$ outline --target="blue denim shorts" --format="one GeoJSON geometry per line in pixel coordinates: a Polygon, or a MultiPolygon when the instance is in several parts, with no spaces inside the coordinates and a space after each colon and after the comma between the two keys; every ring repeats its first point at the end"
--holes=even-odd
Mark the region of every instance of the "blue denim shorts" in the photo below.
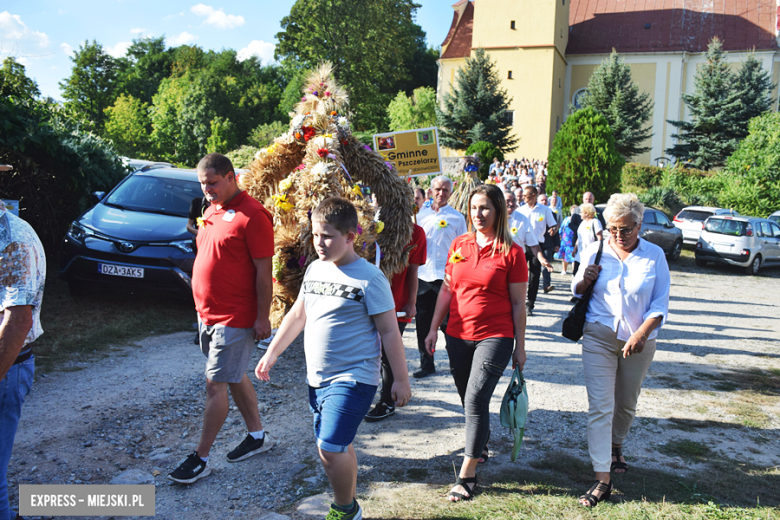
{"type": "Polygon", "coordinates": [[[371,405],[378,386],[351,381],[337,381],[327,386],[319,388],[309,387],[309,400],[310,408],[314,416],[313,425],[318,447],[324,451],[339,453],[346,452],[356,435],[358,427],[371,405]]]}

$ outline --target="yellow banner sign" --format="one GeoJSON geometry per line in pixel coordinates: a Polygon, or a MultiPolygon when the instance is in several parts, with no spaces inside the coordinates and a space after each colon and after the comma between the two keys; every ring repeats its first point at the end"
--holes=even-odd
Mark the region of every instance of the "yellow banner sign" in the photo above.
{"type": "Polygon", "coordinates": [[[373,136],[375,149],[389,162],[393,163],[400,176],[411,176],[441,174],[441,167],[437,127],[428,128],[402,131],[390,133],[377,134],[373,136]]]}

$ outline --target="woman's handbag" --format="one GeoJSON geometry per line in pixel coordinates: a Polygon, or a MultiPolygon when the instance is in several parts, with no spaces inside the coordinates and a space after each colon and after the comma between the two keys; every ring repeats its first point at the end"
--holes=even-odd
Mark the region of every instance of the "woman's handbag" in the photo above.
{"type": "Polygon", "coordinates": [[[509,428],[514,435],[514,444],[511,456],[511,461],[515,461],[519,452],[522,442],[528,411],[528,402],[527,387],[523,378],[522,373],[516,366],[502,401],[500,412],[500,421],[502,426],[509,428]]]}
{"type": "MultiPolygon", "coordinates": [[[[564,320],[562,327],[562,335],[566,338],[576,342],[582,337],[589,303],[595,284],[595,280],[586,290],[582,297],[577,301],[564,320]]],[[[600,240],[599,247],[595,260],[595,265],[599,265],[603,250],[603,240],[600,240]]]]}

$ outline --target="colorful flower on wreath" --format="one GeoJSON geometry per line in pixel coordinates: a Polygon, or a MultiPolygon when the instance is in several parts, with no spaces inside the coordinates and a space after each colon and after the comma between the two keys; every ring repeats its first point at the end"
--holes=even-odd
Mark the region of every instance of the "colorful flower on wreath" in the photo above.
{"type": "Polygon", "coordinates": [[[360,235],[363,233],[363,230],[361,225],[359,223],[357,226],[357,234],[360,235]]]}
{"type": "Polygon", "coordinates": [[[322,162],[319,162],[313,166],[311,170],[311,174],[314,178],[319,180],[325,178],[328,172],[328,167],[326,163],[322,162]]]}
{"type": "Polygon", "coordinates": [[[325,92],[325,97],[330,97],[331,95],[332,94],[328,91],[325,92]]]}
{"type": "Polygon", "coordinates": [[[317,149],[317,153],[321,158],[325,158],[328,156],[329,152],[330,151],[326,148],[319,148],[317,149]]]}
{"type": "Polygon", "coordinates": [[[336,116],[337,115],[337,111],[334,110],[330,112],[331,117],[332,116],[336,116]]]}
{"type": "Polygon", "coordinates": [[[361,197],[362,197],[362,190],[359,184],[354,184],[352,190],[353,192],[356,196],[361,197]]]}
{"type": "Polygon", "coordinates": [[[305,165],[304,164],[300,164],[294,169],[301,171],[305,169],[305,165]]]}
{"type": "Polygon", "coordinates": [[[368,145],[364,144],[363,147],[365,149],[368,151],[373,151],[373,149],[368,145]]]}
{"type": "Polygon", "coordinates": [[[311,138],[315,136],[316,132],[316,130],[312,127],[304,127],[302,128],[303,132],[303,136],[304,140],[308,142],[311,138]]]}
{"type": "Polygon", "coordinates": [[[285,191],[289,190],[292,186],[292,179],[288,178],[284,178],[279,184],[279,189],[283,191],[285,191]]]}
{"type": "Polygon", "coordinates": [[[280,195],[273,195],[272,198],[274,200],[274,204],[282,211],[285,212],[290,210],[294,208],[294,204],[290,203],[286,194],[280,195]]]}
{"type": "Polygon", "coordinates": [[[442,228],[446,228],[448,226],[448,222],[445,220],[443,219],[438,222],[438,227],[444,229],[442,228]]]}
{"type": "Polygon", "coordinates": [[[375,226],[375,230],[377,234],[380,234],[383,230],[385,225],[384,224],[382,221],[376,221],[375,226]]]}
{"type": "Polygon", "coordinates": [[[343,116],[342,116],[338,118],[337,123],[338,127],[344,129],[350,128],[349,127],[349,122],[347,118],[343,116]]]}
{"type": "Polygon", "coordinates": [[[284,265],[279,257],[278,253],[273,256],[272,261],[272,275],[275,280],[279,280],[283,272],[284,265]]]}
{"type": "Polygon", "coordinates": [[[391,162],[387,161],[385,161],[385,165],[391,170],[393,169],[393,164],[391,162]]]}
{"type": "Polygon", "coordinates": [[[306,262],[306,258],[305,256],[301,256],[298,261],[298,263],[299,267],[303,268],[306,262]]]}
{"type": "Polygon", "coordinates": [[[463,261],[467,259],[462,255],[460,247],[449,257],[448,261],[453,264],[462,262],[463,261]]]}
{"type": "Polygon", "coordinates": [[[299,114],[293,118],[292,123],[293,128],[296,128],[302,125],[305,119],[305,115],[299,114]]]}

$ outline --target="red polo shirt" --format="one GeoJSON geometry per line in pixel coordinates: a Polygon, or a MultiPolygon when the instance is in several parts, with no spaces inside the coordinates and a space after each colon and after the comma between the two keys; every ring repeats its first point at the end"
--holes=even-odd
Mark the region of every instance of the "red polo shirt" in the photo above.
{"type": "Polygon", "coordinates": [[[447,326],[447,334],[464,340],[477,341],[492,337],[506,337],[511,338],[515,337],[511,301],[509,295],[509,284],[528,282],[527,264],[522,249],[513,242],[508,254],[498,251],[492,255],[492,244],[479,249],[474,235],[466,234],[454,239],[450,249],[450,256],[445,271],[451,278],[450,288],[452,295],[449,320],[447,326]],[[452,254],[459,249],[464,260],[457,262],[451,262],[452,254]]]}
{"type": "MultiPolygon", "coordinates": [[[[420,265],[425,264],[426,258],[427,242],[425,232],[419,225],[414,224],[413,234],[410,244],[406,247],[411,247],[408,263],[420,265]]],[[[391,287],[397,312],[405,306],[408,301],[408,285],[406,281],[408,266],[403,271],[394,275],[391,283],[391,287]]],[[[410,323],[412,318],[406,318],[400,317],[396,320],[400,322],[410,323]]]]}
{"type": "Polygon", "coordinates": [[[208,325],[220,324],[236,328],[252,328],[257,316],[256,271],[253,260],[273,256],[274,252],[274,239],[271,213],[245,192],[241,192],[221,208],[213,203],[204,213],[204,224],[199,230],[197,237],[198,251],[193,268],[192,289],[197,311],[202,321],[208,325]]]}

